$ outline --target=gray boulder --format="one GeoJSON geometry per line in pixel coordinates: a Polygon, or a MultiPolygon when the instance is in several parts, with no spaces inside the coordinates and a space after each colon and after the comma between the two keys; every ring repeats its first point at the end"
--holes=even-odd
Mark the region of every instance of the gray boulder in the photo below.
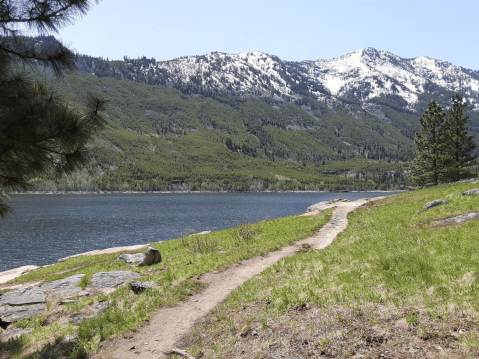
{"type": "Polygon", "coordinates": [[[475,189],[468,190],[462,193],[462,195],[466,195],[470,196],[472,195],[479,194],[479,188],[475,188],[475,189]]]}
{"type": "Polygon", "coordinates": [[[0,306],[0,320],[7,323],[11,323],[37,315],[46,310],[46,304],[33,304],[29,305],[10,306],[8,305],[0,306]]]}
{"type": "Polygon", "coordinates": [[[144,253],[128,254],[121,254],[117,259],[117,261],[123,261],[129,264],[139,263],[139,266],[143,266],[155,264],[161,262],[161,255],[158,250],[151,247],[148,247],[147,251],[143,254],[144,253]]]}
{"type": "Polygon", "coordinates": [[[46,302],[46,298],[43,292],[38,285],[24,289],[21,289],[5,293],[0,298],[0,306],[5,305],[9,305],[18,306],[30,304],[44,303],[46,302]]]}
{"type": "Polygon", "coordinates": [[[436,222],[436,224],[451,223],[461,223],[465,221],[477,218],[479,218],[479,213],[467,213],[469,214],[465,214],[450,218],[442,220],[436,222]]]}
{"type": "Polygon", "coordinates": [[[85,274],[78,274],[63,279],[50,282],[42,284],[39,288],[49,297],[58,297],[63,298],[77,295],[82,291],[77,286],[85,274]]]}
{"type": "Polygon", "coordinates": [[[157,264],[157,263],[161,262],[161,253],[156,249],[152,247],[148,247],[147,251],[145,253],[145,257],[144,261],[139,264],[141,266],[157,264]]]}
{"type": "Polygon", "coordinates": [[[147,255],[142,253],[132,254],[128,254],[124,253],[126,254],[121,254],[117,259],[117,261],[123,261],[129,264],[133,264],[137,262],[141,263],[145,260],[146,256],[147,255]]]}
{"type": "Polygon", "coordinates": [[[445,200],[439,199],[435,200],[434,200],[427,203],[423,206],[423,209],[427,209],[431,208],[435,206],[448,204],[450,203],[445,200]]]}
{"type": "Polygon", "coordinates": [[[154,287],[153,283],[149,282],[143,282],[135,281],[131,281],[129,284],[131,289],[134,293],[138,294],[144,291],[149,288],[153,288],[154,287]]]}
{"type": "Polygon", "coordinates": [[[112,271],[110,272],[100,272],[93,274],[90,280],[91,283],[89,287],[93,289],[98,289],[111,288],[116,287],[126,282],[127,280],[139,278],[140,274],[129,271],[112,271]]]}

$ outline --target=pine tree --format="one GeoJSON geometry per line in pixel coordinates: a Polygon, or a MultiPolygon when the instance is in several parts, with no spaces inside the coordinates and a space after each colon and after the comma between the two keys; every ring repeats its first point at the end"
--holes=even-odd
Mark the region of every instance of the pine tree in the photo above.
{"type": "Polygon", "coordinates": [[[464,114],[467,105],[461,96],[457,94],[452,99],[452,106],[449,110],[447,120],[444,127],[446,145],[445,152],[445,165],[444,182],[450,182],[457,181],[472,176],[470,169],[475,163],[475,156],[472,154],[476,147],[474,140],[475,136],[468,133],[467,126],[470,118],[464,114]]]}
{"type": "Polygon", "coordinates": [[[419,185],[423,185],[431,183],[435,185],[442,179],[444,170],[444,148],[445,144],[444,125],[446,115],[436,101],[432,100],[428,105],[427,109],[420,119],[421,129],[416,134],[414,141],[416,146],[415,157],[411,164],[412,178],[415,183],[419,185]]]}
{"type": "Polygon", "coordinates": [[[88,161],[85,147],[95,133],[103,127],[106,121],[99,114],[105,107],[105,101],[92,95],[85,99],[85,110],[81,111],[70,107],[63,103],[59,97],[42,83],[33,81],[30,70],[38,65],[49,66],[58,75],[75,68],[74,53],[58,41],[54,46],[50,44],[36,44],[29,38],[20,36],[19,30],[23,27],[36,30],[41,34],[56,32],[63,26],[70,23],[79,15],[85,14],[94,1],[88,0],[0,0],[0,217],[4,218],[12,208],[7,202],[7,191],[33,189],[28,181],[31,177],[41,175],[53,169],[59,174],[70,173],[88,161]]]}

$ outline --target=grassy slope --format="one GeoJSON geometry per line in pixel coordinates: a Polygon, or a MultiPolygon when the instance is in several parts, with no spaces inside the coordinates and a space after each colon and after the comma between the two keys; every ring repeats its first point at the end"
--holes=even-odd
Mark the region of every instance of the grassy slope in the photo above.
{"type": "Polygon", "coordinates": [[[479,229],[479,219],[458,225],[434,226],[435,220],[479,210],[479,196],[462,196],[461,192],[479,185],[461,184],[436,187],[389,197],[368,207],[359,209],[350,215],[348,228],[333,245],[324,250],[305,253],[283,260],[236,290],[208,319],[206,323],[196,329],[193,338],[185,339],[183,344],[194,356],[202,352],[207,358],[234,358],[238,357],[259,358],[288,357],[298,355],[302,357],[348,357],[356,354],[364,358],[394,358],[419,357],[476,358],[479,354],[479,251],[477,245],[479,229]],[[451,204],[426,210],[421,209],[426,202],[439,198],[446,199],[451,204]],[[260,335],[251,335],[255,329],[260,335]]]}
{"type": "Polygon", "coordinates": [[[95,352],[102,340],[133,330],[147,320],[151,312],[162,306],[172,306],[190,294],[200,290],[204,285],[196,279],[203,273],[218,270],[251,257],[264,254],[295,242],[311,235],[329,220],[329,214],[316,217],[304,217],[296,216],[264,221],[256,224],[242,224],[235,229],[227,230],[153,244],[162,253],[163,261],[153,266],[131,268],[125,263],[116,261],[117,254],[111,254],[79,257],[31,272],[14,280],[15,283],[25,283],[38,280],[49,281],[60,279],[76,274],[85,274],[88,281],[93,273],[102,271],[123,270],[133,270],[143,275],[140,280],[154,282],[157,288],[138,295],[131,295],[128,286],[123,286],[111,295],[101,294],[91,297],[77,299],[78,304],[60,305],[57,300],[47,303],[48,312],[42,315],[12,324],[19,327],[34,327],[32,332],[6,344],[0,344],[0,354],[4,351],[11,354],[13,358],[18,358],[25,354],[29,354],[28,358],[37,358],[46,353],[62,354],[72,358],[80,358],[88,353],[95,352]],[[94,306],[100,302],[107,305],[106,311],[96,318],[84,321],[79,327],[71,323],[59,325],[59,321],[79,314],[90,315],[94,306]],[[58,344],[62,338],[77,333],[80,339],[73,343],[65,345],[58,344]],[[242,228],[244,232],[238,232],[238,228],[242,228]]]}

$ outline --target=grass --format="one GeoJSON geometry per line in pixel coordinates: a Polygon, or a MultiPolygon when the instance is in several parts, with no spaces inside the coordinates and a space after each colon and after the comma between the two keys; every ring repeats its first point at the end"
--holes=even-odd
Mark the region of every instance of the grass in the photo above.
{"type": "Polygon", "coordinates": [[[247,240],[238,241],[233,229],[188,237],[184,236],[180,239],[150,244],[162,253],[163,261],[149,267],[130,267],[127,263],[115,260],[119,253],[71,258],[67,261],[37,270],[15,279],[16,284],[38,281],[51,281],[82,273],[86,275],[80,283],[80,288],[85,288],[92,274],[101,271],[124,270],[132,270],[141,274],[141,280],[153,282],[157,286],[138,295],[132,293],[126,285],[109,295],[101,294],[93,298],[78,298],[78,304],[62,306],[53,301],[45,315],[18,322],[13,326],[32,327],[32,332],[6,344],[0,344],[0,351],[6,351],[14,358],[39,358],[44,354],[56,354],[74,358],[81,358],[98,350],[102,341],[134,330],[148,319],[152,312],[162,306],[172,306],[203,288],[204,284],[197,280],[203,273],[219,270],[248,258],[276,250],[311,235],[329,220],[330,212],[314,217],[303,217],[297,216],[268,220],[254,224],[242,224],[247,227],[247,240]],[[101,302],[106,305],[106,310],[98,316],[84,321],[78,326],[71,323],[60,325],[56,317],[71,317],[78,314],[92,315],[94,306],[101,302]],[[78,339],[73,343],[62,343],[62,338],[78,333],[78,339]]]}
{"type": "Polygon", "coordinates": [[[233,292],[223,305],[215,310],[203,325],[197,327],[195,335],[183,341],[183,347],[195,356],[202,352],[205,358],[251,357],[270,358],[282,355],[345,357],[356,355],[373,358],[381,357],[427,357],[470,358],[479,356],[477,333],[479,329],[479,251],[478,245],[479,220],[447,226],[433,226],[436,220],[479,210],[479,196],[462,196],[461,192],[478,186],[469,183],[443,186],[392,196],[359,209],[349,215],[349,226],[331,246],[321,251],[303,251],[274,265],[233,292]],[[446,199],[450,204],[423,210],[422,206],[432,199],[446,199]],[[258,337],[237,335],[245,325],[261,333],[258,337]]]}

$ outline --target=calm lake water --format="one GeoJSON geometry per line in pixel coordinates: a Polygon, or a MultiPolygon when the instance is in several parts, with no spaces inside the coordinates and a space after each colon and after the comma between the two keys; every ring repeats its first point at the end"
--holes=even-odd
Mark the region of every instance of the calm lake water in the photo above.
{"type": "Polygon", "coordinates": [[[228,193],[224,194],[82,194],[60,195],[11,195],[15,212],[4,220],[0,220],[0,272],[25,265],[42,265],[54,263],[60,258],[75,254],[98,249],[149,243],[178,238],[181,233],[189,229],[200,231],[210,230],[214,231],[233,227],[236,223],[246,219],[250,222],[258,222],[268,217],[272,219],[302,213],[312,204],[338,198],[357,199],[365,197],[375,197],[383,193],[267,193],[243,194],[228,193]]]}

